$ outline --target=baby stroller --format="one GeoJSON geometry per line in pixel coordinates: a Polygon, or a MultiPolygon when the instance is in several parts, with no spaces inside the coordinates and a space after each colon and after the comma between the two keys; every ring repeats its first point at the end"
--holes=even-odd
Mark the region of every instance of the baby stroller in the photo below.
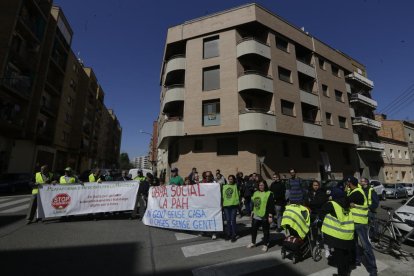
{"type": "Polygon", "coordinates": [[[304,239],[300,238],[297,232],[288,226],[286,226],[286,230],[287,234],[285,239],[283,242],[281,252],[282,260],[290,256],[294,265],[298,261],[306,259],[310,255],[315,262],[321,261],[322,257],[322,252],[321,245],[318,238],[314,237],[314,233],[319,233],[316,231],[311,231],[312,227],[317,227],[318,220],[316,220],[311,224],[311,228],[306,235],[304,239]]]}

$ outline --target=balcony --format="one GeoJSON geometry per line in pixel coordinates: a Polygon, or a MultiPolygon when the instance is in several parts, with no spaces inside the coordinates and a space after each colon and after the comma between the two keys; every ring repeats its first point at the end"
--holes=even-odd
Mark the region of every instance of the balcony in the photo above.
{"type": "Polygon", "coordinates": [[[307,64],[302,62],[302,61],[297,60],[296,62],[297,64],[297,68],[298,72],[300,72],[309,76],[313,78],[316,78],[315,68],[307,64]]]}
{"type": "Polygon", "coordinates": [[[185,70],[186,66],[186,59],[184,55],[177,55],[172,57],[166,62],[165,71],[165,75],[168,75],[170,72],[178,70],[185,70]]]}
{"type": "Polygon", "coordinates": [[[32,85],[32,81],[30,77],[22,75],[21,76],[19,72],[13,70],[10,66],[7,66],[4,74],[4,78],[0,78],[1,83],[5,86],[9,88],[11,90],[16,94],[25,99],[29,99],[30,97],[32,85]]]}
{"type": "Polygon", "coordinates": [[[239,131],[245,131],[258,130],[276,132],[276,116],[271,111],[267,111],[258,109],[246,109],[245,111],[241,111],[239,115],[239,131]]]}
{"type": "Polygon", "coordinates": [[[352,125],[355,126],[360,126],[369,127],[377,130],[381,129],[381,122],[365,117],[360,116],[352,119],[352,125]]]}
{"type": "Polygon", "coordinates": [[[356,81],[357,82],[361,84],[362,84],[370,89],[371,89],[375,86],[374,85],[373,81],[372,81],[367,78],[356,72],[354,72],[346,76],[347,79],[356,81]]]}
{"type": "Polygon", "coordinates": [[[385,148],[385,146],[383,144],[375,142],[367,141],[360,141],[358,145],[357,146],[357,150],[362,151],[375,151],[382,152],[385,148]]]}
{"type": "Polygon", "coordinates": [[[300,98],[301,102],[302,102],[315,106],[319,106],[319,99],[317,95],[311,93],[306,91],[300,90],[300,98]]]}
{"type": "Polygon", "coordinates": [[[182,119],[182,118],[177,117],[175,118],[170,118],[164,122],[160,130],[159,138],[158,143],[158,147],[164,147],[166,144],[166,140],[171,137],[184,136],[184,123],[182,119]]]}
{"type": "Polygon", "coordinates": [[[322,128],[323,127],[319,124],[310,122],[303,122],[304,136],[307,137],[315,138],[319,139],[323,139],[322,128]]]}
{"type": "Polygon", "coordinates": [[[350,103],[360,103],[366,105],[367,105],[373,108],[377,108],[378,105],[376,101],[361,94],[357,93],[358,94],[351,94],[350,101],[350,103]]]}
{"type": "Polygon", "coordinates": [[[255,90],[264,91],[264,92],[273,94],[273,79],[269,76],[267,76],[259,72],[255,71],[245,71],[238,79],[238,92],[246,91],[247,90],[255,90]]]}
{"type": "Polygon", "coordinates": [[[250,38],[243,38],[237,45],[237,56],[238,58],[242,56],[251,54],[258,55],[270,60],[271,59],[270,46],[252,37],[248,37],[250,38]]]}
{"type": "Polygon", "coordinates": [[[173,104],[175,102],[180,101],[184,101],[185,91],[185,89],[183,85],[173,85],[175,86],[170,86],[166,88],[166,92],[163,100],[163,104],[162,109],[164,113],[169,107],[169,105],[173,104]]]}

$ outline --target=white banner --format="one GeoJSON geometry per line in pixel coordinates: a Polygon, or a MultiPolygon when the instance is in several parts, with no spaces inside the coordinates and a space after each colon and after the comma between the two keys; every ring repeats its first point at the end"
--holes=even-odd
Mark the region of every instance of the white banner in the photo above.
{"type": "Polygon", "coordinates": [[[45,218],[92,213],[109,212],[129,210],[133,210],[134,208],[139,185],[137,181],[119,181],[114,182],[92,183],[60,185],[40,185],[38,197],[38,218],[45,218]]]}
{"type": "Polygon", "coordinates": [[[220,185],[217,183],[202,183],[204,184],[180,186],[172,185],[152,187],[150,188],[147,208],[143,219],[143,223],[150,226],[165,228],[196,231],[223,231],[223,226],[221,204],[221,198],[220,185]]]}

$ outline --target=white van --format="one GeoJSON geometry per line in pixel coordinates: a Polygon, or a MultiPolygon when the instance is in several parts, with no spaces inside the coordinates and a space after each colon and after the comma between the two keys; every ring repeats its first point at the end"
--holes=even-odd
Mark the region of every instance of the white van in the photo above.
{"type": "Polygon", "coordinates": [[[129,170],[129,174],[130,174],[132,179],[134,179],[137,175],[139,170],[142,170],[143,174],[143,176],[146,176],[147,173],[149,173],[153,174],[152,170],[148,169],[143,169],[133,168],[135,169],[131,169],[129,170]]]}

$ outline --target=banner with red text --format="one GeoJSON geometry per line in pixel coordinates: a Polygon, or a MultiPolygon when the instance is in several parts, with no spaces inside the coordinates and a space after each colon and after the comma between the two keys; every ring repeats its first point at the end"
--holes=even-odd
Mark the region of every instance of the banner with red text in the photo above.
{"type": "Polygon", "coordinates": [[[133,210],[135,205],[136,197],[139,185],[137,181],[115,181],[113,182],[91,183],[64,185],[41,185],[39,189],[38,200],[38,218],[45,218],[94,213],[133,210]]]}
{"type": "Polygon", "coordinates": [[[221,198],[220,185],[216,183],[203,183],[203,184],[181,186],[173,185],[151,187],[150,189],[147,208],[143,220],[144,224],[157,227],[183,230],[213,232],[223,230],[223,226],[221,206],[221,198]]]}

